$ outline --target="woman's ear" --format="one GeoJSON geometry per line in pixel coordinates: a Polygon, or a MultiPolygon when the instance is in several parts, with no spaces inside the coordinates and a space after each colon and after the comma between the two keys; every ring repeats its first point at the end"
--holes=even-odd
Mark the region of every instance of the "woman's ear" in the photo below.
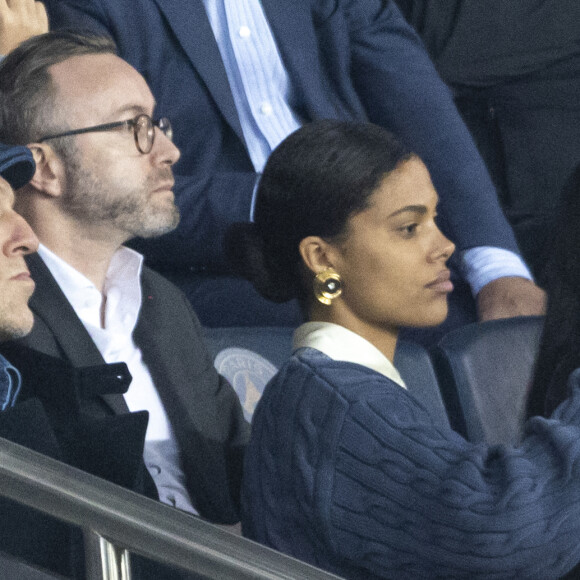
{"type": "Polygon", "coordinates": [[[331,258],[332,250],[332,246],[322,238],[317,236],[308,236],[299,242],[299,251],[305,264],[310,271],[315,275],[333,266],[331,258]]]}
{"type": "Polygon", "coordinates": [[[36,171],[29,183],[36,190],[52,197],[58,197],[62,195],[65,172],[64,164],[49,145],[43,144],[33,143],[27,145],[33,155],[36,165],[36,171]]]}

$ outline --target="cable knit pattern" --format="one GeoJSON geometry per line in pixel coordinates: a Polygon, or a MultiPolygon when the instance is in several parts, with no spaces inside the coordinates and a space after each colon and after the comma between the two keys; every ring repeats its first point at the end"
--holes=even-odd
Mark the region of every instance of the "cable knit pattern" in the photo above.
{"type": "Polygon", "coordinates": [[[254,415],[252,438],[246,457],[243,491],[243,531],[246,536],[348,578],[482,578],[489,579],[558,578],[570,570],[580,559],[580,369],[571,376],[571,394],[550,419],[534,418],[527,423],[525,439],[519,448],[470,444],[452,430],[440,428],[418,400],[387,378],[363,366],[333,360],[313,349],[300,349],[268,385],[254,415]]]}

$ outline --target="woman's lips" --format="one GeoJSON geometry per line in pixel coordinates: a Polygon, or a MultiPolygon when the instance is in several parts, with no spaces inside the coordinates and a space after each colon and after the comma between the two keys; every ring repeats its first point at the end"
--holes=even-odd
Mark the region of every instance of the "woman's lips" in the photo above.
{"type": "Polygon", "coordinates": [[[450,270],[445,270],[440,272],[436,279],[426,285],[425,287],[438,292],[447,293],[452,291],[454,287],[450,279],[450,270]]]}

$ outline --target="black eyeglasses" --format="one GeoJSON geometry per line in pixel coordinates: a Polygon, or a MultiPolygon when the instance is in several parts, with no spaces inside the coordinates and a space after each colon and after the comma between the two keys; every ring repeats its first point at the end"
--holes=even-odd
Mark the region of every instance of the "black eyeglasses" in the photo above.
{"type": "Polygon", "coordinates": [[[41,137],[37,142],[41,143],[48,140],[63,137],[93,132],[108,131],[123,127],[130,128],[133,130],[135,143],[139,152],[143,154],[147,154],[152,150],[155,138],[155,127],[158,127],[170,141],[173,137],[173,131],[170,121],[165,117],[155,120],[145,114],[141,114],[132,119],[89,127],[41,137]]]}

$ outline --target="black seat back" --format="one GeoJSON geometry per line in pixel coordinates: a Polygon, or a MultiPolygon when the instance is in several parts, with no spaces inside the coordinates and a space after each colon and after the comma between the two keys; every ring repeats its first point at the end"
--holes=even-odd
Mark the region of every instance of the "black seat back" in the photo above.
{"type": "Polygon", "coordinates": [[[470,440],[476,442],[517,444],[520,440],[525,416],[525,407],[543,323],[543,317],[520,317],[472,324],[452,332],[445,336],[431,353],[436,367],[440,385],[452,426],[470,440]]]}

